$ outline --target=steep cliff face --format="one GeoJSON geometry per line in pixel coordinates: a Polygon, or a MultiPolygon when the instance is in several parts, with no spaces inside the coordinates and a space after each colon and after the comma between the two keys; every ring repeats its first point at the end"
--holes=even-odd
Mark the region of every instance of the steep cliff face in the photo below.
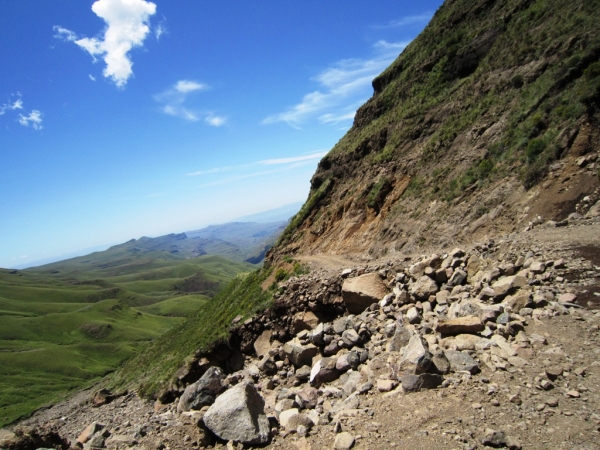
{"type": "Polygon", "coordinates": [[[312,179],[309,199],[285,232],[269,258],[274,262],[288,254],[368,252],[375,256],[433,245],[440,246],[524,228],[532,220],[562,220],[577,209],[582,214],[598,193],[600,134],[600,38],[597,22],[600,17],[600,3],[589,0],[447,0],[420,36],[412,42],[390,67],[373,81],[374,95],[357,112],[353,126],[322,161],[312,179]]]}

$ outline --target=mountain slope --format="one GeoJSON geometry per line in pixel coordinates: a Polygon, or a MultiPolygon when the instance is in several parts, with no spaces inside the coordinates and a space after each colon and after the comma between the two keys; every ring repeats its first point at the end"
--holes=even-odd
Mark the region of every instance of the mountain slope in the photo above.
{"type": "Polygon", "coordinates": [[[277,273],[287,274],[283,266],[290,263],[290,255],[349,253],[378,255],[397,252],[407,254],[422,247],[436,245],[438,249],[524,228],[535,215],[561,220],[578,207],[583,214],[598,196],[598,109],[600,105],[600,38],[597,31],[600,4],[590,1],[529,0],[446,1],[423,32],[373,84],[375,94],[357,113],[353,127],[321,162],[312,180],[310,197],[267,256],[266,268],[233,284],[188,321],[161,338],[122,369],[112,386],[142,383],[144,395],[155,396],[181,386],[185,373],[176,378],[174,371],[210,349],[216,338],[225,338],[232,319],[238,315],[246,318],[272,302],[261,286],[277,288],[277,273]]]}
{"type": "Polygon", "coordinates": [[[599,187],[595,153],[600,146],[598,127],[600,104],[600,37],[597,26],[600,4],[594,1],[534,0],[445,1],[426,28],[387,69],[373,81],[374,96],[358,110],[352,128],[320,163],[312,179],[309,200],[294,218],[270,258],[274,263],[287,254],[368,252],[375,256],[430,245],[445,245],[487,235],[524,228],[534,218],[563,220],[581,199],[599,187]]]}

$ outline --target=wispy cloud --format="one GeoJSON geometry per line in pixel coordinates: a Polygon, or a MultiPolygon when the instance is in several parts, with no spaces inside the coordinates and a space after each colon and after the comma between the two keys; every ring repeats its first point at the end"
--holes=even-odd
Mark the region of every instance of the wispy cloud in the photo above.
{"type": "Polygon", "coordinates": [[[171,87],[163,92],[154,96],[154,100],[161,104],[161,111],[168,115],[181,118],[187,121],[194,122],[201,119],[197,113],[187,108],[184,104],[190,94],[208,89],[207,85],[190,80],[180,80],[171,87]]]}
{"type": "Polygon", "coordinates": [[[325,151],[317,152],[305,155],[284,158],[270,159],[259,161],[258,164],[267,165],[273,165],[288,164],[317,159],[320,159],[328,153],[325,151]]]}
{"type": "Polygon", "coordinates": [[[380,40],[376,42],[374,46],[377,48],[385,50],[391,50],[401,52],[407,47],[410,42],[411,41],[397,42],[388,42],[384,40],[380,40]]]}
{"type": "Polygon", "coordinates": [[[319,89],[305,95],[301,102],[280,113],[269,116],[262,121],[263,124],[271,124],[279,122],[284,122],[293,127],[299,128],[305,123],[316,118],[321,124],[337,124],[352,120],[357,107],[361,104],[372,94],[371,85],[372,80],[388,66],[406,46],[408,43],[390,43],[386,41],[380,41],[374,45],[376,55],[369,59],[347,59],[339,61],[311,79],[320,85],[319,89]]]}
{"type": "Polygon", "coordinates": [[[227,121],[226,117],[217,115],[212,112],[199,112],[192,109],[185,105],[190,95],[197,92],[208,90],[209,86],[205,84],[190,80],[180,80],[171,87],[161,93],[154,96],[154,100],[160,104],[160,109],[163,113],[171,116],[178,117],[190,122],[196,122],[202,120],[207,124],[211,126],[218,127],[225,125],[227,121]]]}
{"type": "Polygon", "coordinates": [[[399,19],[393,20],[386,24],[374,26],[374,28],[381,29],[387,28],[391,28],[404,27],[412,25],[424,25],[428,23],[432,18],[434,13],[432,11],[428,11],[421,14],[415,15],[406,16],[399,19]]]}
{"type": "Polygon", "coordinates": [[[151,16],[156,13],[156,4],[145,0],[98,0],[92,4],[92,11],[106,22],[106,26],[101,37],[87,38],[88,37],[79,38],[75,32],[60,26],[54,26],[55,37],[69,42],[73,42],[90,54],[95,61],[97,56],[102,58],[106,64],[103,74],[106,78],[110,78],[118,87],[124,87],[128,80],[133,75],[132,64],[129,53],[133,48],[143,46],[143,43],[150,31],[149,21],[151,16]]]}
{"type": "MultiPolygon", "coordinates": [[[[317,159],[320,159],[327,154],[327,151],[321,151],[313,152],[296,156],[261,160],[246,164],[231,166],[227,166],[196,171],[184,174],[189,177],[219,174],[226,172],[245,170],[260,166],[272,166],[276,165],[283,166],[287,166],[287,168],[292,168],[307,164],[317,159]]],[[[264,174],[266,172],[260,172],[264,174]]]]}
{"type": "Polygon", "coordinates": [[[206,117],[205,118],[205,122],[212,126],[217,127],[219,127],[225,125],[227,120],[225,117],[217,116],[211,114],[206,117]]]}
{"type": "MultiPolygon", "coordinates": [[[[28,127],[30,124],[34,130],[40,130],[43,128],[42,123],[42,113],[38,110],[33,110],[27,115],[19,113],[17,121],[22,125],[28,127]]],[[[24,104],[21,98],[21,94],[17,93],[10,96],[15,100],[10,100],[6,103],[0,105],[0,116],[4,115],[9,112],[24,110],[24,104]]]]}
{"type": "Polygon", "coordinates": [[[19,123],[22,125],[27,127],[31,124],[32,128],[36,130],[42,130],[42,113],[37,110],[32,110],[28,116],[25,116],[21,114],[19,116],[19,123]]]}
{"type": "Polygon", "coordinates": [[[154,34],[157,40],[160,40],[161,37],[168,32],[166,25],[166,20],[163,16],[163,20],[160,21],[154,28],[154,34]]]}

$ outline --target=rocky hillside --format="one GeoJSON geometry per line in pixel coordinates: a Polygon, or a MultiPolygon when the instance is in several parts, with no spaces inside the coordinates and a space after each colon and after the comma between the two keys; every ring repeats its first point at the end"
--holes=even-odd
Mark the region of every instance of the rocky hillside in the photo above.
{"type": "Polygon", "coordinates": [[[281,238],[279,248],[270,255],[273,262],[287,254],[326,253],[342,254],[367,252],[375,256],[431,246],[441,246],[525,228],[531,220],[564,220],[583,196],[596,195],[599,187],[597,153],[600,148],[600,36],[597,25],[600,3],[587,0],[486,0],[468,1],[446,1],[420,36],[413,41],[391,66],[373,81],[374,96],[358,110],[352,128],[320,163],[312,179],[309,199],[281,238]]]}
{"type": "Polygon", "coordinates": [[[84,392],[61,405],[41,412],[11,432],[0,432],[0,446],[7,449],[44,448],[125,449],[251,448],[308,449],[437,448],[590,449],[598,442],[600,367],[597,360],[600,319],[597,294],[600,290],[599,262],[600,224],[597,219],[572,219],[564,229],[549,224],[475,245],[469,249],[454,248],[448,253],[348,265],[345,270],[327,270],[314,265],[311,274],[292,278],[281,284],[273,306],[243,322],[236,318],[227,341],[192,358],[178,373],[170,392],[155,402],[141,399],[134,393],[84,392]]]}

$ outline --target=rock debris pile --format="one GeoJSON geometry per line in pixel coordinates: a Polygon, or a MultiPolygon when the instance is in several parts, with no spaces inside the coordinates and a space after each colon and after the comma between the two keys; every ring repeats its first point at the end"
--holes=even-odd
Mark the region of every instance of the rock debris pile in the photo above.
{"type": "MultiPolygon", "coordinates": [[[[72,445],[86,448],[194,448],[225,445],[229,448],[268,444],[272,447],[310,449],[385,446],[392,443],[379,442],[378,418],[386,401],[407,402],[431,390],[429,396],[445,397],[444,391],[463,392],[462,396],[481,395],[470,406],[480,427],[468,428],[462,421],[448,431],[455,448],[505,447],[515,449],[524,447],[514,429],[498,429],[485,416],[486,407],[513,406],[523,419],[524,404],[530,405],[533,419],[550,417],[562,402],[588,397],[593,388],[565,381],[568,377],[582,379],[593,372],[567,358],[562,347],[553,346],[546,334],[529,330],[561,315],[585,323],[598,323],[598,316],[577,304],[578,281],[568,276],[572,270],[564,258],[545,258],[541,251],[506,251],[498,261],[499,245],[491,241],[466,252],[458,247],[445,254],[432,254],[415,261],[392,261],[374,266],[349,268],[334,276],[317,273],[291,279],[281,285],[272,308],[242,323],[238,318],[229,339],[242,351],[214,349],[212,354],[203,354],[179,372],[179,384],[169,392],[178,400],[167,404],[157,402],[152,410],[133,394],[119,398],[95,410],[105,409],[104,425],[94,422],[86,429],[64,417],[55,423],[62,433],[77,437],[72,445]],[[509,377],[533,392],[530,396],[496,381],[509,377]],[[126,419],[128,411],[139,411],[136,420],[126,419]]],[[[590,402],[585,421],[598,424],[600,417],[590,402]]],[[[446,422],[422,430],[422,439],[430,439],[446,422]]],[[[597,336],[598,324],[589,329],[597,336]]]]}

